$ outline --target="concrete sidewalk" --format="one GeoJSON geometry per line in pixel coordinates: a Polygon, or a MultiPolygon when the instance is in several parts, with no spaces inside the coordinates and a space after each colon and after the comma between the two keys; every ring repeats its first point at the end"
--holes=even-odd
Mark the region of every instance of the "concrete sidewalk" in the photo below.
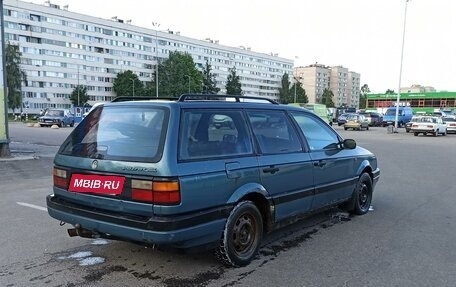
{"type": "Polygon", "coordinates": [[[9,146],[11,154],[10,157],[0,157],[0,162],[4,161],[8,161],[29,160],[43,158],[53,158],[57,152],[59,147],[57,146],[48,146],[36,144],[16,142],[10,142],[9,146]]]}

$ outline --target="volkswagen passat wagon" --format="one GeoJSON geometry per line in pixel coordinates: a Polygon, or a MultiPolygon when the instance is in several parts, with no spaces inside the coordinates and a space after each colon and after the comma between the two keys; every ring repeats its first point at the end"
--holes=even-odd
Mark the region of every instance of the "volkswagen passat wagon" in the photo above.
{"type": "Polygon", "coordinates": [[[259,248],[263,235],[290,220],[328,207],[342,204],[351,213],[360,215],[368,212],[374,189],[380,174],[375,155],[356,145],[354,140],[344,139],[317,115],[304,109],[258,98],[221,95],[183,95],[179,99],[128,101],[107,103],[94,109],[74,130],[63,143],[54,159],[53,180],[53,193],[47,197],[47,206],[50,216],[73,227],[67,230],[71,236],[98,237],[180,248],[207,247],[214,251],[217,258],[227,265],[244,266],[252,260],[259,248]]]}

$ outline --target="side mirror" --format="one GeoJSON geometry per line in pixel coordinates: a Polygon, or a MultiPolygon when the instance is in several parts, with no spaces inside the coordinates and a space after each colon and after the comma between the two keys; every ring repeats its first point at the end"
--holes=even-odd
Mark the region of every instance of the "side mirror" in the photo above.
{"type": "Polygon", "coordinates": [[[356,141],[352,139],[345,139],[343,142],[343,147],[347,149],[355,149],[357,145],[356,146],[356,141]]]}

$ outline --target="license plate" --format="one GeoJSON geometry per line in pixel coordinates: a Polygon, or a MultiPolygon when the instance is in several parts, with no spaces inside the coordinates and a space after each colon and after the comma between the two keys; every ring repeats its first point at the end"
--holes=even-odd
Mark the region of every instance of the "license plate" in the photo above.
{"type": "Polygon", "coordinates": [[[72,174],[71,179],[68,190],[72,192],[87,193],[105,194],[112,195],[119,195],[122,191],[125,179],[124,177],[118,176],[106,176],[94,175],[76,174],[72,174]]]}

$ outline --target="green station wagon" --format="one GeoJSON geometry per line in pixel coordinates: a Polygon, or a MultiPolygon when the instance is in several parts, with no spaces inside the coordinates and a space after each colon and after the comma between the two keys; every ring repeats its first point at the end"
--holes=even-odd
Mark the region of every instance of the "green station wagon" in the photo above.
{"type": "Polygon", "coordinates": [[[221,95],[187,95],[174,99],[115,101],[95,108],[74,130],[64,142],[55,157],[53,175],[53,193],[46,198],[49,215],[63,223],[74,225],[68,231],[71,236],[98,237],[185,249],[203,246],[214,251],[217,258],[227,265],[242,266],[248,265],[257,253],[264,234],[296,218],[336,205],[342,206],[352,213],[360,215],[368,212],[374,189],[380,175],[375,155],[357,145],[354,140],[344,139],[317,115],[302,108],[279,104],[262,98],[221,95]]]}

